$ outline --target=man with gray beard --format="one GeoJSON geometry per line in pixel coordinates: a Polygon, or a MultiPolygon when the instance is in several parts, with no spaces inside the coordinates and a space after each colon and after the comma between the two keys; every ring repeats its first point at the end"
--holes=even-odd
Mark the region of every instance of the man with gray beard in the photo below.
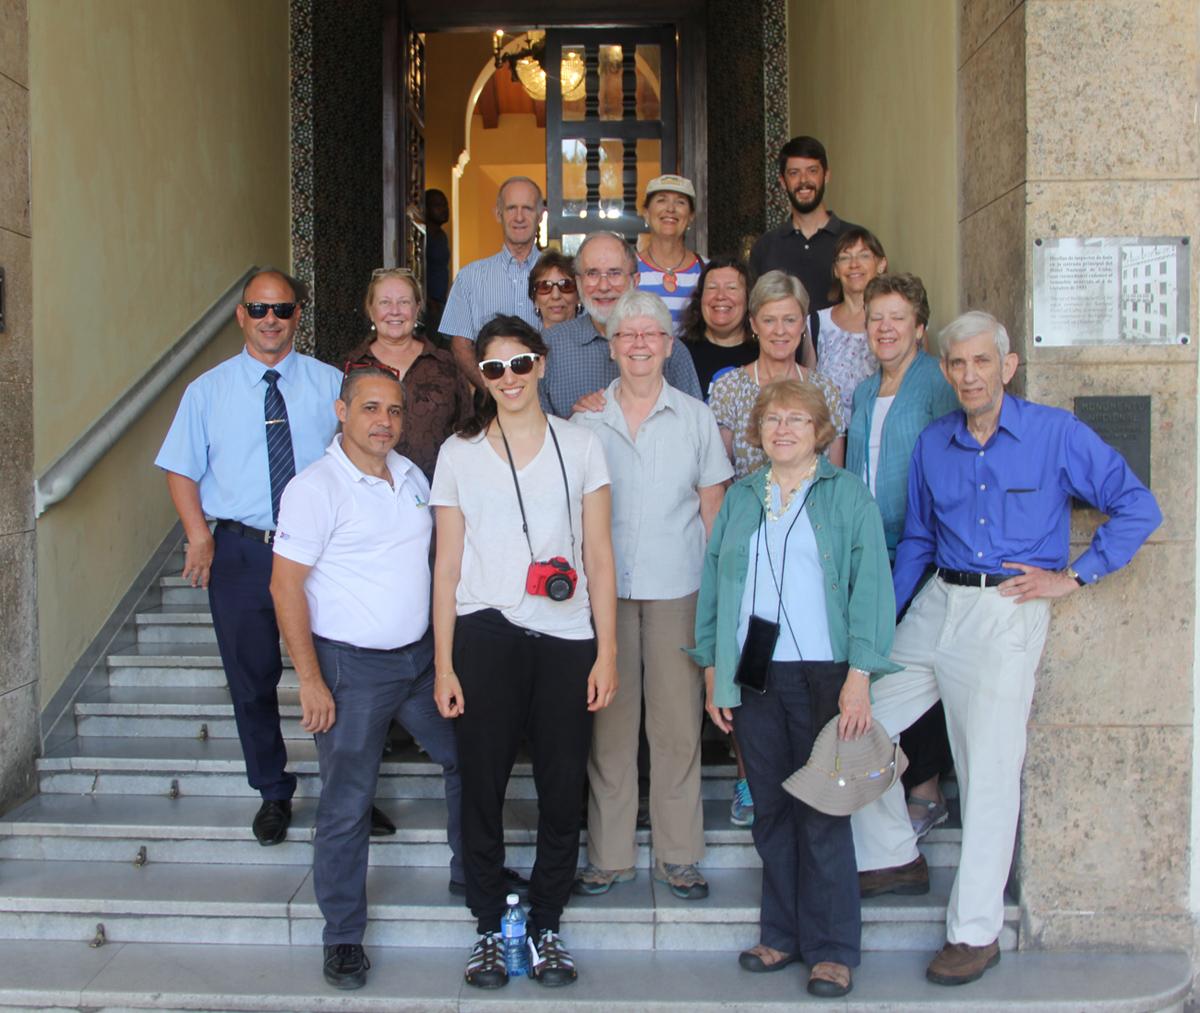
{"type": "MultiPolygon", "coordinates": [[[[549,350],[544,379],[540,387],[541,405],[546,412],[566,419],[575,411],[588,409],[595,410],[603,406],[602,392],[619,374],[603,329],[620,295],[638,283],[637,260],[633,249],[618,233],[598,232],[587,236],[574,258],[576,281],[584,311],[580,316],[552,327],[543,335],[549,350]]],[[[698,399],[702,399],[698,378],[686,342],[676,341],[664,367],[664,379],[673,386],[698,399]]]]}

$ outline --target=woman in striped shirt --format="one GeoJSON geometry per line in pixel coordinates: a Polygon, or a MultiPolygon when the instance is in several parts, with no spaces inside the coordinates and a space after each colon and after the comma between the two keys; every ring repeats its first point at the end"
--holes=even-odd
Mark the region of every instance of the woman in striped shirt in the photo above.
{"type": "Polygon", "coordinates": [[[681,332],[681,318],[704,266],[703,260],[686,246],[685,235],[695,216],[695,189],[691,181],[682,176],[667,174],[652,179],[647,186],[642,211],[650,233],[638,253],[639,289],[659,296],[668,307],[676,333],[681,332]]]}

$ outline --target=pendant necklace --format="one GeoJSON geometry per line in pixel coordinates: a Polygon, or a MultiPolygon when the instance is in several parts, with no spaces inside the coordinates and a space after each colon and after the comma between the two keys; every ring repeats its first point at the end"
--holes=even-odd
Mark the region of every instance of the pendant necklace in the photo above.
{"type": "Polygon", "coordinates": [[[669,269],[662,268],[652,257],[648,245],[643,254],[644,259],[653,267],[661,273],[663,278],[663,289],[669,293],[674,293],[678,287],[676,273],[689,256],[686,247],[682,256],[675,266],[669,269]]]}

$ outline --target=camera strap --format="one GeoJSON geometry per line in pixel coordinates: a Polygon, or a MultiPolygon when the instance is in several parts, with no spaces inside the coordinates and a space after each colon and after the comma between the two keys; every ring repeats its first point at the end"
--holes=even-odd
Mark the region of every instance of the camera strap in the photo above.
{"type": "MultiPolygon", "coordinates": [[[[781,613],[797,653],[804,660],[783,600],[783,584],[786,567],[786,557],[791,534],[796,524],[805,511],[808,499],[816,482],[815,475],[810,481],[803,498],[784,536],[780,573],[776,575],[771,557],[769,539],[766,544],[767,561],[778,597],[777,617],[775,621],[777,626],[781,613]]],[[[766,508],[760,505],[762,520],[756,534],[754,581],[752,596],[751,615],[756,614],[757,577],[759,554],[766,522],[766,508]]]]}
{"type": "MultiPolygon", "coordinates": [[[[546,422],[560,467],[566,501],[568,526],[570,534],[571,558],[571,567],[575,568],[575,539],[573,528],[569,485],[564,461],[556,434],[548,416],[546,422]]],[[[501,435],[515,488],[522,520],[522,529],[526,539],[532,562],[536,561],[528,528],[528,522],[515,465],[507,439],[498,417],[495,421],[501,435]]]]}

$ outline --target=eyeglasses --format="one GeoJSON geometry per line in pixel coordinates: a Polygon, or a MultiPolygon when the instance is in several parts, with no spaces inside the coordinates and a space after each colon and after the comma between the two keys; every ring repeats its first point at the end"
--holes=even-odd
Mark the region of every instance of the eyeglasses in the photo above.
{"type": "Polygon", "coordinates": [[[762,417],[761,424],[762,429],[776,429],[785,424],[790,429],[797,429],[805,425],[813,424],[812,416],[796,413],[787,415],[769,414],[762,417]]]}
{"type": "Polygon", "coordinates": [[[574,294],[577,289],[576,282],[572,279],[565,278],[553,281],[547,279],[543,279],[536,282],[534,287],[537,294],[542,295],[548,295],[556,288],[565,295],[574,294]]]}
{"type": "Polygon", "coordinates": [[[647,331],[619,331],[614,334],[612,340],[620,342],[624,344],[633,344],[638,338],[648,343],[654,340],[660,341],[668,337],[667,332],[660,330],[651,330],[647,331]]]}
{"type": "Polygon", "coordinates": [[[528,352],[514,356],[508,360],[496,359],[484,360],[478,363],[479,369],[485,378],[492,381],[500,380],[507,369],[511,369],[512,373],[519,376],[528,375],[533,371],[535,365],[540,357],[537,353],[528,352]]]}
{"type": "Polygon", "coordinates": [[[248,315],[254,319],[264,319],[269,312],[274,312],[275,317],[282,320],[290,319],[293,315],[297,306],[296,302],[269,303],[261,302],[248,302],[243,304],[248,315]]]}
{"type": "Polygon", "coordinates": [[[347,360],[344,365],[343,375],[347,376],[356,371],[366,370],[387,372],[399,380],[400,376],[399,370],[374,358],[363,358],[356,360],[347,360]]]}
{"type": "Polygon", "coordinates": [[[845,266],[851,263],[868,262],[876,258],[875,253],[869,249],[839,254],[835,259],[835,263],[840,266],[845,266]]]}
{"type": "Polygon", "coordinates": [[[611,285],[615,285],[619,283],[624,279],[628,277],[629,273],[625,270],[615,268],[602,271],[594,268],[582,272],[581,276],[590,284],[597,284],[602,278],[607,280],[611,285]]]}

